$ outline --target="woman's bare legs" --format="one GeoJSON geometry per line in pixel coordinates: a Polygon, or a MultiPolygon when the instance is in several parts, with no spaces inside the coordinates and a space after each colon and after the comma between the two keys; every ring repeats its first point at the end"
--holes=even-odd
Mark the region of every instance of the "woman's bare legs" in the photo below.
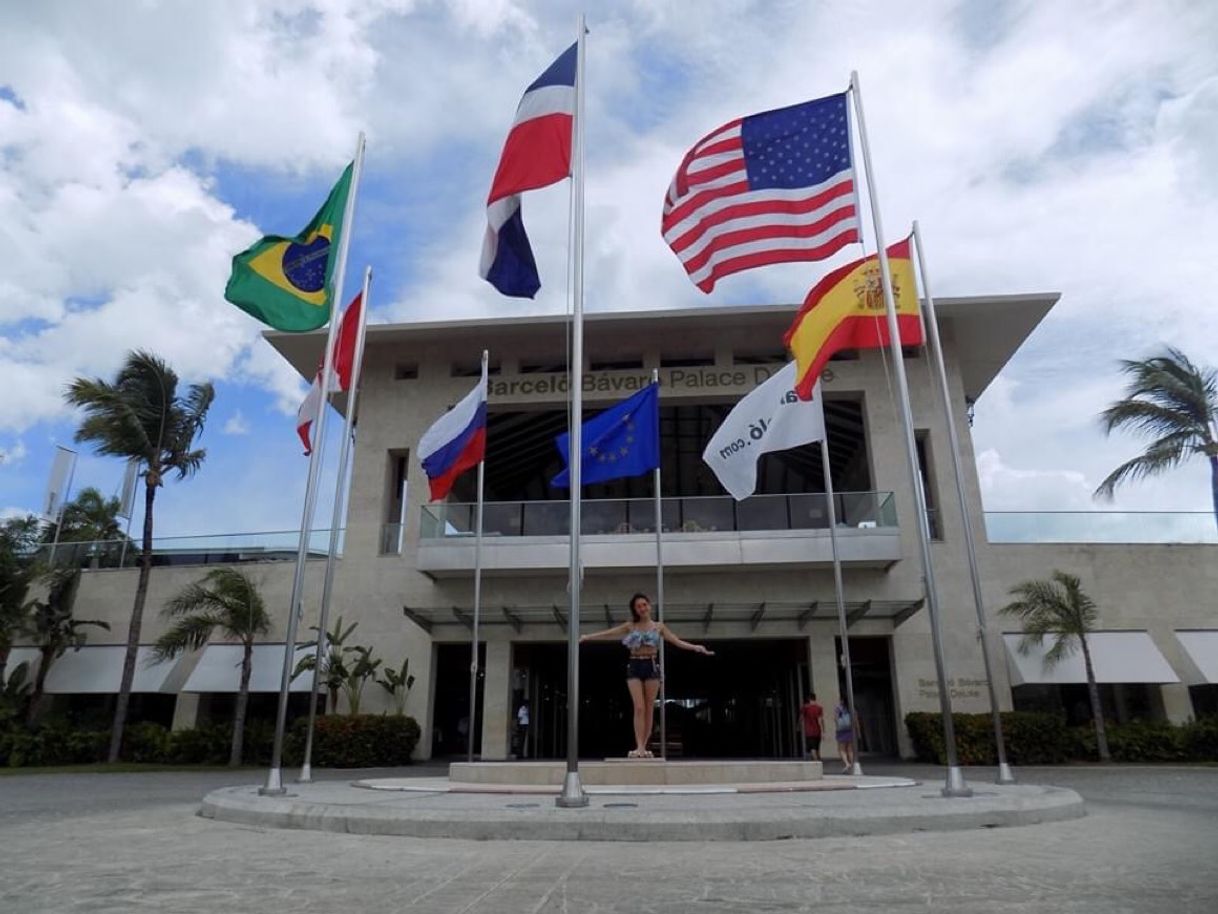
{"type": "Polygon", "coordinates": [[[651,679],[643,682],[644,702],[644,740],[642,748],[646,753],[653,727],[655,701],[659,691],[660,685],[660,679],[651,679]]]}
{"type": "Polygon", "coordinates": [[[633,704],[633,722],[636,744],[632,757],[636,757],[646,749],[646,742],[650,732],[650,707],[646,701],[643,681],[635,678],[626,680],[633,704]]]}

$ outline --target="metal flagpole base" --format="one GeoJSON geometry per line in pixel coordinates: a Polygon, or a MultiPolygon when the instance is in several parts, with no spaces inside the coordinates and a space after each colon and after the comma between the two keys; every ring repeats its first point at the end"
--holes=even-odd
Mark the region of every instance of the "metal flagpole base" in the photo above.
{"type": "Polygon", "coordinates": [[[302,767],[300,774],[296,779],[296,783],[312,783],[311,769],[311,765],[309,762],[305,762],[302,767]]]}
{"type": "Polygon", "coordinates": [[[282,782],[281,770],[278,768],[271,768],[265,786],[259,788],[258,792],[260,796],[280,796],[285,795],[287,791],[282,782]]]}
{"type": "Polygon", "coordinates": [[[945,785],[941,792],[943,797],[950,798],[964,798],[973,796],[973,791],[966,783],[961,769],[955,765],[947,768],[945,785]]]}
{"type": "Polygon", "coordinates": [[[583,790],[578,771],[568,771],[565,776],[561,794],[556,799],[556,805],[561,808],[581,808],[589,805],[589,798],[583,790]]]}
{"type": "Polygon", "coordinates": [[[999,765],[998,770],[997,778],[995,783],[999,785],[1012,785],[1018,783],[1009,764],[1005,762],[999,765]]]}
{"type": "Polygon", "coordinates": [[[850,771],[851,776],[860,777],[864,775],[863,770],[859,762],[855,761],[852,766],[850,771]]]}

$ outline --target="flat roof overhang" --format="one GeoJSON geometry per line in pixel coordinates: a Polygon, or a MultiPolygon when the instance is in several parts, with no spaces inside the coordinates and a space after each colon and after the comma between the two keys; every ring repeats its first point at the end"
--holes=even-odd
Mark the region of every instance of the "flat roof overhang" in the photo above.
{"type": "MultiPolygon", "coordinates": [[[[713,625],[725,623],[745,623],[755,632],[762,623],[767,625],[766,635],[802,633],[811,622],[838,622],[836,600],[807,602],[711,603],[670,603],[662,608],[663,621],[675,624],[701,624],[704,633],[713,625]],[[776,632],[772,623],[780,623],[780,630],[776,632]]],[[[568,606],[551,605],[489,605],[481,608],[479,627],[509,627],[519,635],[527,629],[556,626],[566,633],[569,619],[568,606]]],[[[444,634],[451,636],[454,629],[472,632],[473,608],[468,605],[424,608],[403,605],[403,614],[430,635],[444,634]]],[[[893,628],[897,628],[922,608],[924,601],[920,598],[915,600],[880,600],[846,601],[847,627],[863,619],[891,621],[893,628]]],[[[610,627],[622,623],[609,605],[588,603],[581,606],[581,627],[610,627]]]]}
{"type": "MultiPolygon", "coordinates": [[[[1059,292],[936,298],[936,306],[943,335],[953,340],[966,395],[975,401],[1061,297],[1059,292]]],[[[743,334],[750,340],[771,338],[777,348],[799,305],[795,304],[589,312],[584,315],[588,328],[584,347],[590,358],[609,357],[620,351],[623,340],[654,337],[656,322],[662,322],[677,342],[685,331],[694,329],[743,334]]],[[[369,325],[368,349],[399,346],[404,355],[441,343],[469,341],[470,352],[484,348],[501,351],[516,346],[545,347],[552,352],[564,352],[568,320],[565,315],[537,315],[369,325]]],[[[325,330],[306,333],[264,332],[265,339],[305,378],[312,378],[322,351],[325,330]]]]}

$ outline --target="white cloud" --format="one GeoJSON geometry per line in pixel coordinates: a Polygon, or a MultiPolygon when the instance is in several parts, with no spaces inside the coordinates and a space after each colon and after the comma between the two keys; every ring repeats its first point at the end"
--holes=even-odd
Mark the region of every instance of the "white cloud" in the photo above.
{"type": "Polygon", "coordinates": [[[27,450],[22,440],[18,440],[15,444],[8,448],[0,447],[0,466],[14,467],[20,464],[27,455],[27,450]]]}
{"type": "Polygon", "coordinates": [[[223,427],[224,434],[235,436],[244,436],[249,435],[251,431],[251,427],[248,421],[239,409],[227,419],[223,427]]]}
{"type": "MultiPolygon", "coordinates": [[[[729,118],[844,88],[851,68],[861,72],[887,230],[894,238],[915,217],[923,223],[940,295],[1060,289],[1063,300],[979,404],[975,439],[989,498],[1005,507],[1021,491],[1040,503],[1069,501],[1134,452],[1138,442],[1100,436],[1093,416],[1121,390],[1114,362],[1165,342],[1181,345],[1204,363],[1218,348],[1218,311],[1208,306],[1210,239],[1218,233],[1218,6],[1175,5],[1170,15],[1144,3],[929,3],[795,4],[706,0],[694,21],[676,0],[633,0],[593,11],[588,42],[587,303],[591,311],[800,299],[823,265],[793,265],[728,279],[709,300],[691,286],[657,232],[661,197],[682,154],[695,139],[729,118]]],[[[543,290],[536,302],[505,302],[475,276],[486,188],[520,92],[572,37],[575,15],[562,0],[465,0],[445,5],[409,0],[229,2],[127,6],[49,2],[0,8],[0,79],[21,101],[0,103],[0,243],[8,254],[0,289],[0,390],[0,429],[18,431],[62,414],[61,388],[74,374],[110,374],[126,349],[144,345],[164,355],[189,381],[220,377],[263,387],[290,414],[303,394],[302,382],[258,335],[258,325],[220,300],[230,256],[266,229],[238,218],[210,177],[219,165],[255,170],[271,181],[328,178],[349,155],[357,130],[368,131],[371,171],[428,191],[401,246],[387,255],[410,265],[410,279],[380,312],[393,318],[564,310],[567,191],[563,186],[527,195],[524,214],[542,270],[543,290]]],[[[1193,467],[1121,492],[1117,506],[1208,508],[1204,467],[1193,467]]]]}

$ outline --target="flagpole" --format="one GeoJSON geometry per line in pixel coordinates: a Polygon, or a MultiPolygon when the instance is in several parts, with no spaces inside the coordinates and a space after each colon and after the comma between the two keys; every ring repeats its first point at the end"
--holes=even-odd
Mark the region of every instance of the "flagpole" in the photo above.
{"type": "Polygon", "coordinates": [[[271,763],[265,785],[258,790],[261,795],[282,795],[287,793],[282,781],[282,753],[296,636],[302,605],[305,566],[316,500],[316,490],[322,462],[330,380],[333,364],[333,349],[340,323],[339,304],[343,286],[356,200],[363,166],[365,139],[362,131],[358,138],[350,189],[347,197],[337,261],[329,296],[331,312],[329,328],[324,350],[320,394],[321,407],[315,426],[315,444],[310,454],[300,534],[285,637],[283,664],[271,763]]]}
{"type": "Polygon", "coordinates": [[[581,14],[578,21],[575,116],[573,125],[571,253],[572,257],[572,346],[569,373],[572,397],[571,402],[569,441],[570,511],[570,565],[569,574],[570,608],[568,623],[567,742],[567,762],[562,791],[556,801],[557,806],[565,808],[585,807],[590,802],[582,787],[578,766],[579,664],[579,626],[582,577],[580,560],[582,461],[583,264],[584,194],[584,121],[585,17],[581,14]]]}
{"type": "Polygon", "coordinates": [[[125,507],[127,512],[126,517],[127,522],[124,537],[120,551],[119,568],[124,567],[125,557],[128,543],[130,539],[130,531],[134,510],[134,496],[135,486],[138,479],[138,459],[134,458],[128,460],[128,465],[125,471],[123,492],[126,503],[125,507]],[[134,469],[134,476],[130,488],[130,496],[128,493],[127,476],[131,474],[134,469]]]}
{"type": "MultiPolygon", "coordinates": [[[[467,759],[471,764],[474,759],[474,741],[477,701],[477,689],[479,634],[481,590],[484,490],[485,449],[483,449],[483,457],[478,464],[475,545],[474,592],[473,621],[471,635],[471,647],[469,724],[467,732],[467,759]]],[[[488,367],[488,350],[482,350],[482,378],[486,379],[488,367]]]]}
{"type": "Polygon", "coordinates": [[[53,567],[55,563],[55,555],[59,541],[62,527],[62,523],[67,504],[69,500],[78,456],[77,452],[60,446],[61,450],[72,454],[72,463],[67,477],[66,486],[60,501],[55,519],[55,530],[52,543],[49,552],[48,565],[53,567]]]}
{"type": "Polygon", "coordinates": [[[995,736],[998,767],[996,784],[1015,784],[1016,780],[1006,756],[1002,723],[993,675],[982,589],[971,518],[965,495],[960,446],[954,421],[942,347],[939,335],[934,301],[930,285],[923,242],[918,221],[913,221],[913,232],[925,300],[925,317],[932,356],[939,381],[951,453],[956,488],[961,511],[962,522],[978,624],[978,632],[990,703],[995,736]]]}
{"type": "Polygon", "coordinates": [[[918,535],[943,723],[946,761],[946,778],[942,793],[946,797],[965,797],[973,795],[959,766],[942,639],[938,596],[934,576],[925,496],[918,464],[910,401],[890,271],[871,160],[858,74],[855,70],[851,75],[851,84],[867,181],[890,339],[889,347],[898,389],[899,408],[904,434],[906,455],[915,501],[915,522],[918,535]]]}
{"type": "MultiPolygon", "coordinates": [[[[317,700],[322,678],[322,666],[336,563],[340,528],[344,519],[348,462],[355,430],[356,411],[364,350],[372,268],[366,265],[360,300],[360,312],[354,347],[343,437],[341,442],[330,531],[330,537],[319,617],[317,643],[315,651],[304,756],[298,783],[310,783],[317,700]]],[[[326,409],[323,401],[321,412],[326,409]]]]}
{"type": "Polygon", "coordinates": [[[859,718],[856,710],[852,667],[848,634],[848,626],[845,607],[843,577],[838,545],[835,501],[826,431],[820,438],[820,450],[827,503],[834,582],[842,652],[841,656],[845,671],[847,705],[850,715],[854,741],[853,763],[850,772],[852,776],[862,776],[863,772],[858,757],[859,718]]]}
{"type": "MultiPolygon", "coordinates": [[[[656,623],[661,622],[664,605],[664,572],[662,542],[662,515],[661,462],[658,458],[653,473],[657,573],[656,578],[656,623]]],[[[661,702],[660,722],[661,759],[666,760],[667,754],[665,648],[665,641],[661,638],[659,648],[659,660],[661,673],[659,697],[661,702]]],[[[658,369],[652,369],[652,383],[657,385],[657,413],[658,411],[658,369]]],[[[657,434],[657,451],[659,443],[657,434]]]]}

